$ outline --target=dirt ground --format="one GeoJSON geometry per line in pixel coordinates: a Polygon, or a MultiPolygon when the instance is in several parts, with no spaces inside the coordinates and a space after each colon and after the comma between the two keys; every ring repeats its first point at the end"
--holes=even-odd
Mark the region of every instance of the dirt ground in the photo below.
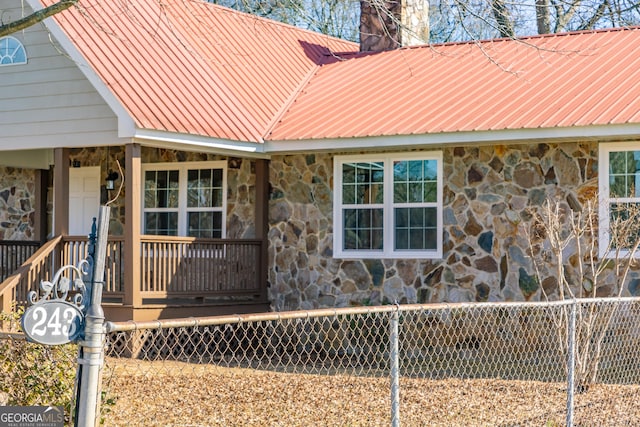
{"type": "MultiPolygon", "coordinates": [[[[103,405],[102,415],[106,426],[342,426],[387,426],[391,424],[390,379],[339,375],[330,376],[284,373],[171,362],[154,362],[108,360],[103,377],[104,390],[116,403],[103,405]]],[[[437,380],[402,378],[400,384],[400,425],[406,426],[566,426],[566,384],[553,383],[478,379],[470,380],[455,379],[437,380]]],[[[640,426],[640,385],[595,385],[587,392],[576,396],[574,426],[640,426]]]]}

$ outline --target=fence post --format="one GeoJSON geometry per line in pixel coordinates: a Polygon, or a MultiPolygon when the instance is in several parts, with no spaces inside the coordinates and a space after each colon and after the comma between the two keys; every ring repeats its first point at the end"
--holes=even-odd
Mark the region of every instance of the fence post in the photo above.
{"type": "Polygon", "coordinates": [[[567,406],[566,423],[567,427],[572,427],[573,423],[575,380],[575,372],[576,320],[576,313],[578,305],[577,300],[574,298],[570,313],[567,337],[568,343],[568,347],[567,362],[568,366],[567,387],[567,406]]]}
{"type": "Polygon", "coordinates": [[[82,341],[78,361],[79,365],[79,382],[77,396],[77,403],[76,425],[80,427],[95,427],[98,418],[100,393],[100,376],[104,358],[105,320],[103,310],[101,306],[102,293],[104,282],[104,275],[110,208],[102,205],[99,210],[97,235],[93,260],[93,270],[91,274],[90,300],[85,319],[85,337],[82,341]]]}
{"type": "Polygon", "coordinates": [[[399,427],[400,423],[399,406],[399,306],[392,313],[390,323],[390,363],[391,385],[391,427],[399,427]]]}

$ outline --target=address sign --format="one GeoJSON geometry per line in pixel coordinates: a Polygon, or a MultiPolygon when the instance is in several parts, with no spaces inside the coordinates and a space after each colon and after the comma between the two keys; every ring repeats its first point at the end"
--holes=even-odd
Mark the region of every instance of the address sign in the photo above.
{"type": "Polygon", "coordinates": [[[28,300],[32,305],[25,310],[21,320],[23,331],[29,340],[38,343],[48,345],[60,345],[81,340],[84,329],[84,304],[86,288],[81,278],[83,274],[82,268],[88,261],[82,261],[77,267],[70,265],[64,266],[55,274],[52,282],[42,281],[40,285],[40,291],[44,293],[39,299],[36,291],[31,291],[28,296],[28,300]],[[77,276],[73,282],[62,274],[69,270],[68,276],[77,276]],[[74,292],[71,301],[67,301],[70,291],[74,292]]]}

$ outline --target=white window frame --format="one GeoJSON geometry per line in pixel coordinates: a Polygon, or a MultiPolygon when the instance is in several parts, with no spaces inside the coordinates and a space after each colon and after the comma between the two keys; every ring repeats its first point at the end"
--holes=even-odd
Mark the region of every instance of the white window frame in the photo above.
{"type": "Polygon", "coordinates": [[[0,59],[6,57],[4,52],[2,50],[2,44],[6,39],[6,43],[10,43],[10,41],[14,41],[17,46],[13,51],[13,55],[8,56],[12,61],[8,63],[4,63],[0,62],[0,66],[6,66],[26,64],[28,60],[26,50],[22,42],[16,38],[11,36],[7,36],[3,37],[0,37],[0,59]],[[15,56],[15,52],[19,50],[22,51],[24,55],[24,61],[14,61],[15,56]]]}
{"type": "Polygon", "coordinates": [[[223,160],[221,161],[198,162],[162,163],[146,163],[141,165],[142,177],[141,202],[141,228],[144,233],[145,227],[145,212],[162,211],[155,208],[145,208],[145,176],[147,171],[156,171],[177,170],[179,175],[178,200],[178,236],[184,237],[188,236],[188,212],[205,211],[217,211],[221,210],[222,214],[221,234],[221,238],[226,238],[227,202],[227,162],[223,160]],[[223,196],[222,197],[222,207],[214,209],[204,208],[187,208],[188,171],[193,169],[222,169],[223,176],[222,181],[223,196]]]}
{"type": "MultiPolygon", "coordinates": [[[[630,251],[622,249],[617,253],[613,250],[607,251],[609,245],[610,213],[610,205],[613,203],[640,203],[640,194],[636,197],[614,198],[610,198],[610,153],[624,151],[640,151],[640,142],[618,142],[614,143],[601,143],[599,146],[599,156],[598,177],[599,185],[598,200],[599,226],[598,235],[599,257],[604,258],[627,257],[630,251]]],[[[636,175],[636,182],[640,183],[640,175],[636,175]]],[[[635,258],[640,257],[640,254],[635,254],[635,258]]],[[[640,191],[639,186],[637,191],[640,191]]]]}
{"type": "MultiPolygon", "coordinates": [[[[334,161],[333,224],[334,237],[333,244],[333,258],[348,259],[435,259],[442,258],[443,234],[443,207],[442,203],[443,185],[443,159],[442,152],[412,152],[408,153],[383,153],[335,156],[334,161]],[[437,218],[436,249],[424,250],[394,250],[395,244],[395,227],[393,191],[393,162],[399,160],[405,161],[418,160],[435,160],[437,164],[437,198],[433,206],[437,208],[437,218]],[[383,241],[383,250],[347,250],[343,249],[344,232],[343,227],[343,209],[342,194],[343,190],[342,173],[342,165],[346,163],[361,163],[364,162],[382,162],[384,170],[383,194],[384,193],[382,208],[384,220],[383,241]]],[[[379,205],[362,205],[369,207],[374,207],[379,205]]]]}

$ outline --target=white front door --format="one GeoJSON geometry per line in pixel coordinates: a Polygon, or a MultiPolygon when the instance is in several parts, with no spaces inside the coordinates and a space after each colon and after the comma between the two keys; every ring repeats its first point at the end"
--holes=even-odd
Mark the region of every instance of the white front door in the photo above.
{"type": "Polygon", "coordinates": [[[69,235],[87,236],[91,233],[92,219],[98,215],[100,201],[100,167],[82,167],[78,168],[69,168],[69,235]]]}

